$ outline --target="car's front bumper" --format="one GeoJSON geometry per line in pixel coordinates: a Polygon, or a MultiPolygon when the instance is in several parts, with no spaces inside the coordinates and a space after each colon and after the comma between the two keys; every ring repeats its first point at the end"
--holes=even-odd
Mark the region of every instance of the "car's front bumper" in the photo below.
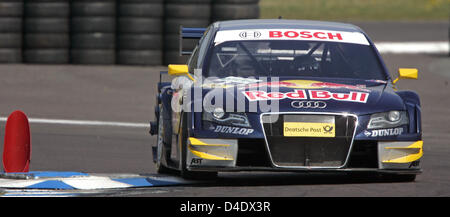
{"type": "Polygon", "coordinates": [[[238,139],[222,139],[196,138],[190,137],[188,141],[188,147],[186,161],[187,169],[193,171],[290,171],[313,172],[371,172],[386,173],[409,174],[417,174],[421,172],[420,165],[420,160],[423,154],[423,141],[387,141],[371,142],[372,148],[366,156],[356,156],[357,147],[362,146],[364,141],[357,142],[353,151],[355,154],[350,153],[350,159],[345,165],[337,167],[311,166],[282,166],[274,164],[270,159],[270,152],[268,152],[263,140],[254,140],[253,144],[248,144],[253,139],[246,139],[245,143],[238,139]],[[355,159],[359,159],[357,163],[355,159]],[[367,160],[367,163],[363,161],[367,160]]]}

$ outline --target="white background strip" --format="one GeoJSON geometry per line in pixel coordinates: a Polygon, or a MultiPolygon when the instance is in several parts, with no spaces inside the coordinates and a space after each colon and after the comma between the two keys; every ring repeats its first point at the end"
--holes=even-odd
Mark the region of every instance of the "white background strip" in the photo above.
{"type": "Polygon", "coordinates": [[[375,42],[375,46],[376,46],[380,53],[406,54],[430,53],[449,53],[449,42],[445,41],[428,42],[424,41],[425,42],[375,42]]]}
{"type": "MultiPolygon", "coordinates": [[[[121,122],[101,121],[79,120],[54,119],[33,118],[29,118],[29,123],[32,124],[34,123],[39,124],[55,124],[70,125],[74,125],[95,126],[106,126],[125,127],[145,128],[149,128],[149,124],[147,123],[139,123],[121,122]]],[[[7,121],[7,117],[0,117],[0,122],[5,122],[7,121]]]]}

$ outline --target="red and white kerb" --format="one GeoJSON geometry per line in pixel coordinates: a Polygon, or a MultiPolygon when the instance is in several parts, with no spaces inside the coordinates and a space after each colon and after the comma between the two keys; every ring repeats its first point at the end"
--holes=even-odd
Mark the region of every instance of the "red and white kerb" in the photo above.
{"type": "Polygon", "coordinates": [[[324,30],[302,29],[250,29],[246,30],[230,30],[218,31],[215,38],[215,45],[228,41],[253,40],[300,40],[325,41],[338,42],[359,44],[366,45],[370,45],[367,39],[361,32],[334,31],[324,30]]]}

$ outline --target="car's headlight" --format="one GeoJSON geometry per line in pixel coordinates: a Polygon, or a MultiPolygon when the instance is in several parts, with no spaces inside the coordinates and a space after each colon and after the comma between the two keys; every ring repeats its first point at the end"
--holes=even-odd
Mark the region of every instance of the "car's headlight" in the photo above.
{"type": "Polygon", "coordinates": [[[202,115],[202,120],[211,122],[222,125],[233,126],[246,127],[250,127],[250,125],[247,116],[243,113],[227,113],[221,108],[216,108],[211,112],[204,111],[202,115]]]}
{"type": "Polygon", "coordinates": [[[404,111],[392,111],[388,112],[372,114],[367,128],[370,129],[390,128],[397,127],[403,125],[409,124],[409,119],[406,112],[404,111]]]}
{"type": "Polygon", "coordinates": [[[225,113],[225,111],[223,109],[223,108],[218,107],[220,108],[215,108],[212,113],[212,114],[215,119],[219,119],[219,120],[224,117],[225,113]]]}

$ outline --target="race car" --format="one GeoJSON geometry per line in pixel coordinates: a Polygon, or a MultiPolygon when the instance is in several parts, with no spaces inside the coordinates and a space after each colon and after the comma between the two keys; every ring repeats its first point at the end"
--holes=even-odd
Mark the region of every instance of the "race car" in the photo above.
{"type": "Polygon", "coordinates": [[[398,91],[395,85],[399,79],[418,79],[418,70],[414,68],[400,68],[398,78],[392,79],[375,45],[359,27],[349,24],[333,22],[277,19],[273,20],[258,19],[215,22],[207,28],[180,28],[180,54],[191,55],[186,65],[169,65],[167,73],[174,78],[171,82],[159,82],[155,114],[156,120],[151,123],[151,134],[157,135],[157,141],[152,148],[154,161],[158,172],[178,171],[184,178],[200,178],[215,177],[218,172],[249,171],[342,172],[368,172],[399,181],[414,181],[417,174],[421,173],[420,163],[423,153],[420,98],[414,91],[398,91]],[[193,51],[184,51],[182,40],[197,38],[199,42],[193,51]]]}

